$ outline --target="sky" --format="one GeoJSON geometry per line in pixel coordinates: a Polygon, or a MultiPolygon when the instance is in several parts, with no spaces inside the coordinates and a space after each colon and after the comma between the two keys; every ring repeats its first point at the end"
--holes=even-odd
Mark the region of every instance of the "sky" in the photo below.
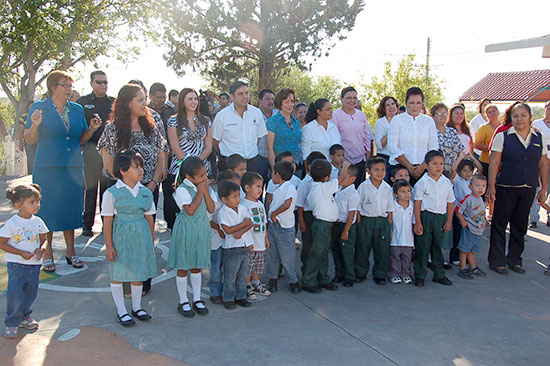
{"type": "MultiPolygon", "coordinates": [[[[431,38],[431,52],[430,56],[431,72],[444,81],[444,101],[449,104],[456,102],[462,93],[490,72],[520,71],[550,69],[550,58],[542,59],[542,47],[494,53],[484,53],[485,45],[542,36],[550,33],[550,1],[532,0],[527,8],[518,3],[515,7],[503,5],[503,1],[464,0],[459,2],[427,0],[407,1],[400,0],[388,1],[365,0],[365,9],[358,15],[355,27],[343,41],[339,41],[329,52],[329,56],[314,61],[311,72],[313,76],[332,75],[352,85],[357,84],[363,79],[368,81],[372,76],[382,76],[386,60],[396,64],[404,56],[411,53],[416,54],[418,63],[426,63],[427,38],[431,38]]],[[[168,90],[189,87],[198,89],[207,85],[197,73],[189,72],[183,77],[179,77],[167,66],[162,54],[167,50],[162,46],[148,43],[135,61],[126,65],[104,59],[97,60],[100,67],[107,72],[110,82],[109,94],[115,96],[121,85],[133,78],[139,78],[148,86],[155,82],[163,82],[168,90]]],[[[82,64],[76,69],[80,78],[74,85],[79,92],[90,93],[88,74],[93,70],[92,64],[82,64]]]]}

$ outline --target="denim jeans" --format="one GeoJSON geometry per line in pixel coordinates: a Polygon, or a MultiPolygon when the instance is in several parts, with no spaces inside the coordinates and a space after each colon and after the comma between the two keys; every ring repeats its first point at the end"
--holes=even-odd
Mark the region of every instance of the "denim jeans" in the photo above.
{"type": "Polygon", "coordinates": [[[295,235],[294,227],[290,228],[282,228],[279,223],[271,223],[268,229],[268,237],[270,245],[266,252],[266,271],[269,279],[277,279],[279,274],[280,264],[282,264],[285,269],[287,279],[289,283],[296,283],[298,280],[296,272],[296,258],[295,235]]]}
{"type": "Polygon", "coordinates": [[[245,279],[247,275],[249,256],[247,247],[239,247],[233,248],[223,249],[223,292],[222,296],[224,302],[246,299],[246,288],[245,279]]]}
{"type": "Polygon", "coordinates": [[[9,262],[7,263],[8,279],[8,283],[6,296],[7,300],[7,309],[5,321],[6,327],[16,327],[32,313],[30,307],[36,298],[38,291],[40,269],[41,265],[29,265],[9,262]]]}
{"type": "Polygon", "coordinates": [[[211,251],[211,264],[210,277],[208,283],[209,288],[210,292],[210,296],[222,296],[223,286],[223,275],[222,271],[223,255],[223,250],[221,246],[220,248],[211,251]]]}

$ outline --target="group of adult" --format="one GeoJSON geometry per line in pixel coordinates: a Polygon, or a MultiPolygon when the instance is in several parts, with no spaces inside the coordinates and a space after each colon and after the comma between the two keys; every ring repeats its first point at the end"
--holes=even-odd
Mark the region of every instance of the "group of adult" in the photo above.
{"type": "MultiPolygon", "coordinates": [[[[164,215],[168,228],[172,227],[178,210],[172,198],[174,181],[181,161],[187,156],[198,156],[206,162],[209,171],[216,168],[211,157],[216,154],[219,167],[223,169],[225,160],[234,153],[246,158],[248,170],[261,173],[266,183],[277,154],[289,150],[297,163],[298,175],[303,169],[303,162],[311,151],[320,151],[328,157],[331,145],[340,144],[344,147],[345,159],[359,168],[358,185],[365,177],[365,163],[376,145],[377,153],[387,159],[389,168],[399,163],[408,169],[413,184],[426,170],[424,155],[431,150],[441,150],[445,157],[445,170],[449,170],[462,152],[480,151],[480,160],[489,179],[487,197],[497,208],[492,219],[491,234],[490,267],[504,274],[506,264],[515,270],[522,265],[521,256],[530,208],[540,182],[539,202],[545,198],[547,185],[547,147],[541,134],[531,128],[531,112],[526,104],[518,102],[507,108],[502,124],[498,123],[499,109],[488,101],[480,103],[480,117],[484,122],[479,127],[467,124],[464,105],[456,104],[449,109],[439,102],[430,109],[431,117],[423,113],[424,99],[422,91],[415,87],[408,89],[405,102],[407,112],[399,114],[399,103],[395,97],[385,97],[380,103],[374,133],[360,108],[356,90],[352,87],[345,87],[341,93],[342,107],[334,111],[330,100],[320,98],[308,106],[297,102],[293,89],[284,88],[275,93],[268,89],[259,92],[258,108],[251,105],[248,86],[240,81],[232,84],[227,92],[216,96],[220,103],[217,107],[208,96],[189,88],[167,94],[164,85],[155,82],[148,92],[139,80],[133,80],[121,88],[116,99],[107,96],[108,79],[104,72],[96,71],[91,74],[92,93],[80,98],[75,104],[69,100],[74,80],[71,75],[63,71],[54,71],[47,78],[48,98],[31,105],[24,134],[27,144],[38,143],[32,180],[42,186],[43,198],[39,214],[51,230],[48,236],[48,250],[45,254],[44,270],[55,271],[51,247],[52,231],[63,231],[67,248],[67,262],[76,267],[82,267],[82,262],[74,250],[74,230],[83,226],[83,235],[92,235],[98,190],[100,195],[114,182],[112,171],[114,154],[121,149],[134,149],[143,156],[145,164],[142,184],[151,190],[157,203],[161,184],[164,196],[164,215]],[[512,227],[508,258],[504,254],[504,232],[507,222],[512,227]]],[[[545,121],[550,132],[549,104],[545,121]]]]}

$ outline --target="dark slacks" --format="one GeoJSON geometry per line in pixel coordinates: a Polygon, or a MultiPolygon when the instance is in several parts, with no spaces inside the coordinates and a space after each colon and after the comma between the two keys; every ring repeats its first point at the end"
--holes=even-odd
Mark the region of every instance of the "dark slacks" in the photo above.
{"type": "Polygon", "coordinates": [[[336,222],[333,227],[331,245],[331,249],[335,266],[335,275],[338,277],[342,277],[347,280],[353,281],[355,278],[355,248],[357,227],[355,223],[351,225],[349,232],[348,240],[345,241],[341,240],[341,235],[346,223],[336,222]]]}
{"type": "Polygon", "coordinates": [[[445,275],[443,264],[444,260],[443,253],[441,245],[443,242],[445,234],[443,230],[447,217],[445,214],[437,214],[426,211],[421,211],[421,220],[423,228],[423,235],[416,236],[415,247],[416,249],[414,261],[414,265],[415,279],[425,279],[427,274],[427,264],[428,256],[431,255],[432,264],[432,268],[434,272],[434,280],[442,279],[445,275]]]}
{"type": "Polygon", "coordinates": [[[490,246],[488,256],[488,261],[491,268],[506,266],[522,265],[522,255],[524,248],[524,237],[527,231],[530,208],[534,200],[536,192],[536,188],[515,188],[496,186],[496,197],[492,222],[490,232],[490,246]],[[506,255],[506,227],[510,224],[510,232],[508,244],[508,252],[506,255]]]}
{"type": "Polygon", "coordinates": [[[101,206],[103,195],[107,188],[108,188],[115,182],[109,182],[109,180],[103,173],[103,164],[101,155],[97,151],[95,142],[88,142],[82,146],[84,166],[85,186],[84,201],[83,224],[85,229],[91,229],[94,223],[95,218],[98,190],[99,185],[99,201],[101,206]]]}
{"type": "Polygon", "coordinates": [[[355,249],[355,271],[357,278],[366,277],[369,271],[370,263],[369,259],[371,251],[373,252],[374,264],[372,268],[372,274],[374,278],[385,278],[387,274],[388,269],[390,245],[391,233],[392,228],[387,217],[371,217],[361,216],[361,220],[358,226],[358,234],[355,249]]]}
{"type": "Polygon", "coordinates": [[[312,245],[312,226],[314,219],[312,211],[304,211],[303,215],[306,226],[306,231],[302,233],[302,248],[300,257],[302,264],[301,270],[303,275],[305,268],[305,264],[309,255],[310,250],[312,245]]]}
{"type": "Polygon", "coordinates": [[[176,175],[169,174],[167,178],[162,182],[162,186],[164,202],[164,209],[163,207],[164,218],[167,223],[167,228],[171,230],[174,224],[176,216],[180,211],[173,197],[174,190],[172,185],[175,181],[176,175]]]}

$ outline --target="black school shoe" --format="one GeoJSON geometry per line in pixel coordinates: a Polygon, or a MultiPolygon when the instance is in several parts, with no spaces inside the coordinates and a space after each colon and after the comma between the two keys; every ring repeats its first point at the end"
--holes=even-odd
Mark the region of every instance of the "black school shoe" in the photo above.
{"type": "Polygon", "coordinates": [[[94,235],[91,228],[83,228],[82,233],[81,235],[84,236],[88,237],[92,237],[94,235]]]}
{"type": "Polygon", "coordinates": [[[202,315],[207,315],[209,312],[205,305],[205,302],[201,300],[197,301],[196,300],[193,304],[193,309],[197,314],[202,315]],[[203,307],[197,307],[197,303],[198,305],[199,303],[203,305],[203,307]]]}
{"type": "Polygon", "coordinates": [[[334,283],[342,283],[344,280],[345,279],[341,276],[335,276],[332,281],[334,283]]]}
{"type": "Polygon", "coordinates": [[[270,279],[268,282],[267,286],[266,286],[268,290],[272,293],[276,293],[278,291],[277,280],[278,279],[270,279]]]}
{"type": "Polygon", "coordinates": [[[451,280],[446,277],[442,277],[444,278],[436,279],[438,280],[434,279],[433,278],[433,282],[441,284],[447,286],[451,286],[453,284],[451,280]]]}
{"type": "Polygon", "coordinates": [[[373,278],[373,281],[378,285],[386,285],[386,279],[384,278],[375,278],[377,277],[373,278]]]}
{"type": "Polygon", "coordinates": [[[348,288],[353,287],[354,282],[351,280],[344,280],[343,283],[343,287],[344,287],[348,288]]]}
{"type": "Polygon", "coordinates": [[[233,310],[236,309],[236,305],[234,301],[229,301],[225,302],[224,300],[223,304],[225,308],[229,310],[233,310]]]}
{"type": "Polygon", "coordinates": [[[191,307],[191,306],[188,301],[183,303],[178,305],[177,309],[184,317],[189,318],[194,317],[195,313],[191,307]],[[187,304],[190,308],[190,310],[185,310],[183,306],[187,304]]]}
{"type": "Polygon", "coordinates": [[[247,308],[251,306],[252,304],[248,300],[244,299],[238,299],[240,300],[235,300],[235,304],[240,306],[243,307],[247,308]]]}
{"type": "Polygon", "coordinates": [[[153,318],[152,317],[147,311],[146,311],[142,309],[138,309],[137,311],[132,310],[131,313],[133,317],[137,317],[140,321],[147,321],[153,318]],[[141,315],[138,314],[142,313],[141,314],[141,315]]]}
{"type": "Polygon", "coordinates": [[[129,316],[130,315],[126,313],[121,316],[117,315],[116,319],[122,326],[126,327],[130,327],[135,325],[135,323],[134,319],[129,316]],[[126,317],[130,317],[129,318],[128,320],[123,320],[121,319],[126,317]]]}
{"type": "Polygon", "coordinates": [[[365,281],[367,277],[365,276],[359,276],[361,277],[357,277],[354,279],[354,283],[361,283],[365,281]]]}
{"type": "Polygon", "coordinates": [[[289,284],[290,290],[291,293],[296,294],[301,293],[300,286],[299,282],[294,282],[296,283],[291,283],[289,284]]]}
{"type": "Polygon", "coordinates": [[[313,294],[318,294],[322,292],[320,288],[316,286],[302,286],[302,290],[313,294]]]}
{"type": "Polygon", "coordinates": [[[320,287],[327,290],[332,291],[334,291],[338,289],[338,286],[335,284],[331,282],[330,283],[322,284],[320,284],[320,287]]]}
{"type": "Polygon", "coordinates": [[[424,287],[424,281],[423,279],[415,278],[414,283],[415,287],[424,287]]]}

